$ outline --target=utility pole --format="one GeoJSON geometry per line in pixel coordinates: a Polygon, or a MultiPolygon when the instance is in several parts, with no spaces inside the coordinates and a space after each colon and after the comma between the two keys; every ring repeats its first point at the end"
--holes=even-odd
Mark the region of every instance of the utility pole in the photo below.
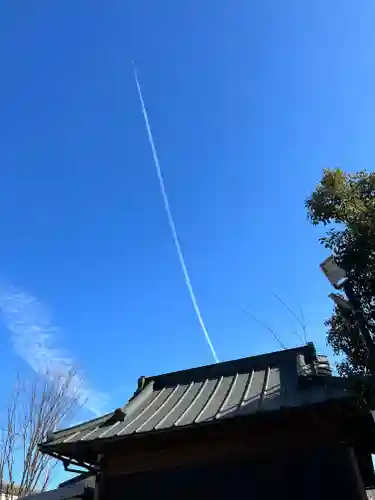
{"type": "Polygon", "coordinates": [[[337,265],[332,256],[329,256],[320,266],[322,270],[335,289],[339,290],[343,289],[346,295],[347,301],[342,295],[333,293],[329,295],[329,296],[345,314],[345,310],[351,310],[353,314],[363,340],[366,346],[368,352],[369,368],[372,376],[375,377],[375,345],[367,324],[359,299],[354,292],[350,277],[344,270],[337,265]]]}

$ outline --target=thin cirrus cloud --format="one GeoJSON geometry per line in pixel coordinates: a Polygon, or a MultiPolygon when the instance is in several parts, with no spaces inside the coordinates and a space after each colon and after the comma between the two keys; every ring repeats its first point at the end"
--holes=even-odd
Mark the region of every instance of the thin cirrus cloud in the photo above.
{"type": "Polygon", "coordinates": [[[92,413],[97,416],[104,415],[107,401],[106,395],[91,388],[87,383],[82,372],[76,369],[75,363],[69,354],[56,347],[56,343],[60,330],[52,323],[41,302],[33,296],[10,286],[0,286],[0,309],[5,325],[11,334],[11,339],[15,352],[37,373],[61,376],[68,376],[73,370],[75,374],[70,385],[71,394],[79,394],[79,401],[92,413]]]}

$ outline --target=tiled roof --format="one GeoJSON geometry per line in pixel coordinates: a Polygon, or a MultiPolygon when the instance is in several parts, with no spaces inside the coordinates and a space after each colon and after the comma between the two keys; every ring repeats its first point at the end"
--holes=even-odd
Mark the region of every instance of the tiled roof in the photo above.
{"type": "Polygon", "coordinates": [[[323,356],[316,356],[313,345],[308,345],[303,347],[196,368],[143,379],[143,386],[125,406],[115,412],[75,427],[53,433],[48,441],[42,445],[42,450],[64,443],[84,442],[158,431],[205,423],[227,418],[246,416],[256,413],[310,405],[349,396],[340,380],[331,376],[328,360],[323,356]],[[300,384],[302,380],[309,384],[300,384]],[[319,379],[322,383],[315,383],[319,379]]]}
{"type": "Polygon", "coordinates": [[[83,473],[78,475],[59,484],[59,488],[64,488],[78,484],[82,485],[86,488],[94,488],[95,486],[95,475],[92,473],[83,473]]]}
{"type": "MultiPolygon", "coordinates": [[[[72,479],[61,485],[55,489],[29,495],[23,498],[26,500],[61,500],[80,499],[84,498],[84,494],[89,490],[93,491],[95,487],[95,478],[93,475],[84,477],[78,476],[72,479]]],[[[21,500],[20,498],[17,500],[21,500]]]]}

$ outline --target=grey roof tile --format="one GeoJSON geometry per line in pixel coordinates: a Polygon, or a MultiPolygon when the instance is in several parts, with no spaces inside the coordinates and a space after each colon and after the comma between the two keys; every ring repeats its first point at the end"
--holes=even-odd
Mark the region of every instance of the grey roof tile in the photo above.
{"type": "MultiPolygon", "coordinates": [[[[186,425],[193,424],[197,418],[204,409],[210,397],[214,390],[217,380],[213,379],[206,379],[201,384],[200,389],[196,395],[195,400],[193,400],[191,404],[179,418],[176,422],[177,425],[186,425]]],[[[170,420],[164,424],[164,428],[171,426],[172,422],[170,420]]]]}
{"type": "Polygon", "coordinates": [[[23,497],[26,500],[66,500],[79,499],[83,498],[85,491],[90,490],[92,491],[95,487],[95,476],[86,476],[82,475],[72,479],[60,484],[58,488],[37,493],[23,497]]]}
{"type": "MultiPolygon", "coordinates": [[[[157,413],[153,418],[148,421],[148,425],[144,428],[144,431],[160,428],[167,427],[174,423],[180,414],[184,411],[183,409],[191,398],[194,391],[197,392],[197,384],[191,383],[187,385],[177,385],[175,389],[174,397],[169,401],[167,406],[163,410],[163,414],[157,413]]],[[[143,430],[141,427],[138,432],[143,430]]]]}
{"type": "Polygon", "coordinates": [[[125,416],[124,420],[115,422],[110,418],[113,414],[92,421],[79,426],[54,433],[51,439],[42,445],[43,449],[63,443],[89,442],[94,440],[145,433],[203,423],[225,418],[248,415],[259,412],[268,412],[290,407],[309,405],[336,398],[342,398],[348,395],[342,385],[316,384],[303,388],[297,382],[302,378],[312,378],[322,376],[328,381],[333,381],[327,359],[322,357],[311,356],[311,346],[304,347],[253,357],[147,378],[144,388],[133,397],[123,409],[125,416]]]}

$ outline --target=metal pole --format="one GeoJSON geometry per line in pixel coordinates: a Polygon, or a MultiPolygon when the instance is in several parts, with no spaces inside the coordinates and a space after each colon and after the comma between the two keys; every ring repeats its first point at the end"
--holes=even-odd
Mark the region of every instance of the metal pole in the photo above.
{"type": "Polygon", "coordinates": [[[353,307],[354,317],[358,324],[360,332],[365,343],[369,354],[369,367],[371,372],[374,377],[375,375],[375,345],[371,335],[368,329],[366,320],[362,311],[361,305],[358,299],[355,294],[351,283],[349,277],[344,282],[343,287],[348,299],[353,307]]]}

